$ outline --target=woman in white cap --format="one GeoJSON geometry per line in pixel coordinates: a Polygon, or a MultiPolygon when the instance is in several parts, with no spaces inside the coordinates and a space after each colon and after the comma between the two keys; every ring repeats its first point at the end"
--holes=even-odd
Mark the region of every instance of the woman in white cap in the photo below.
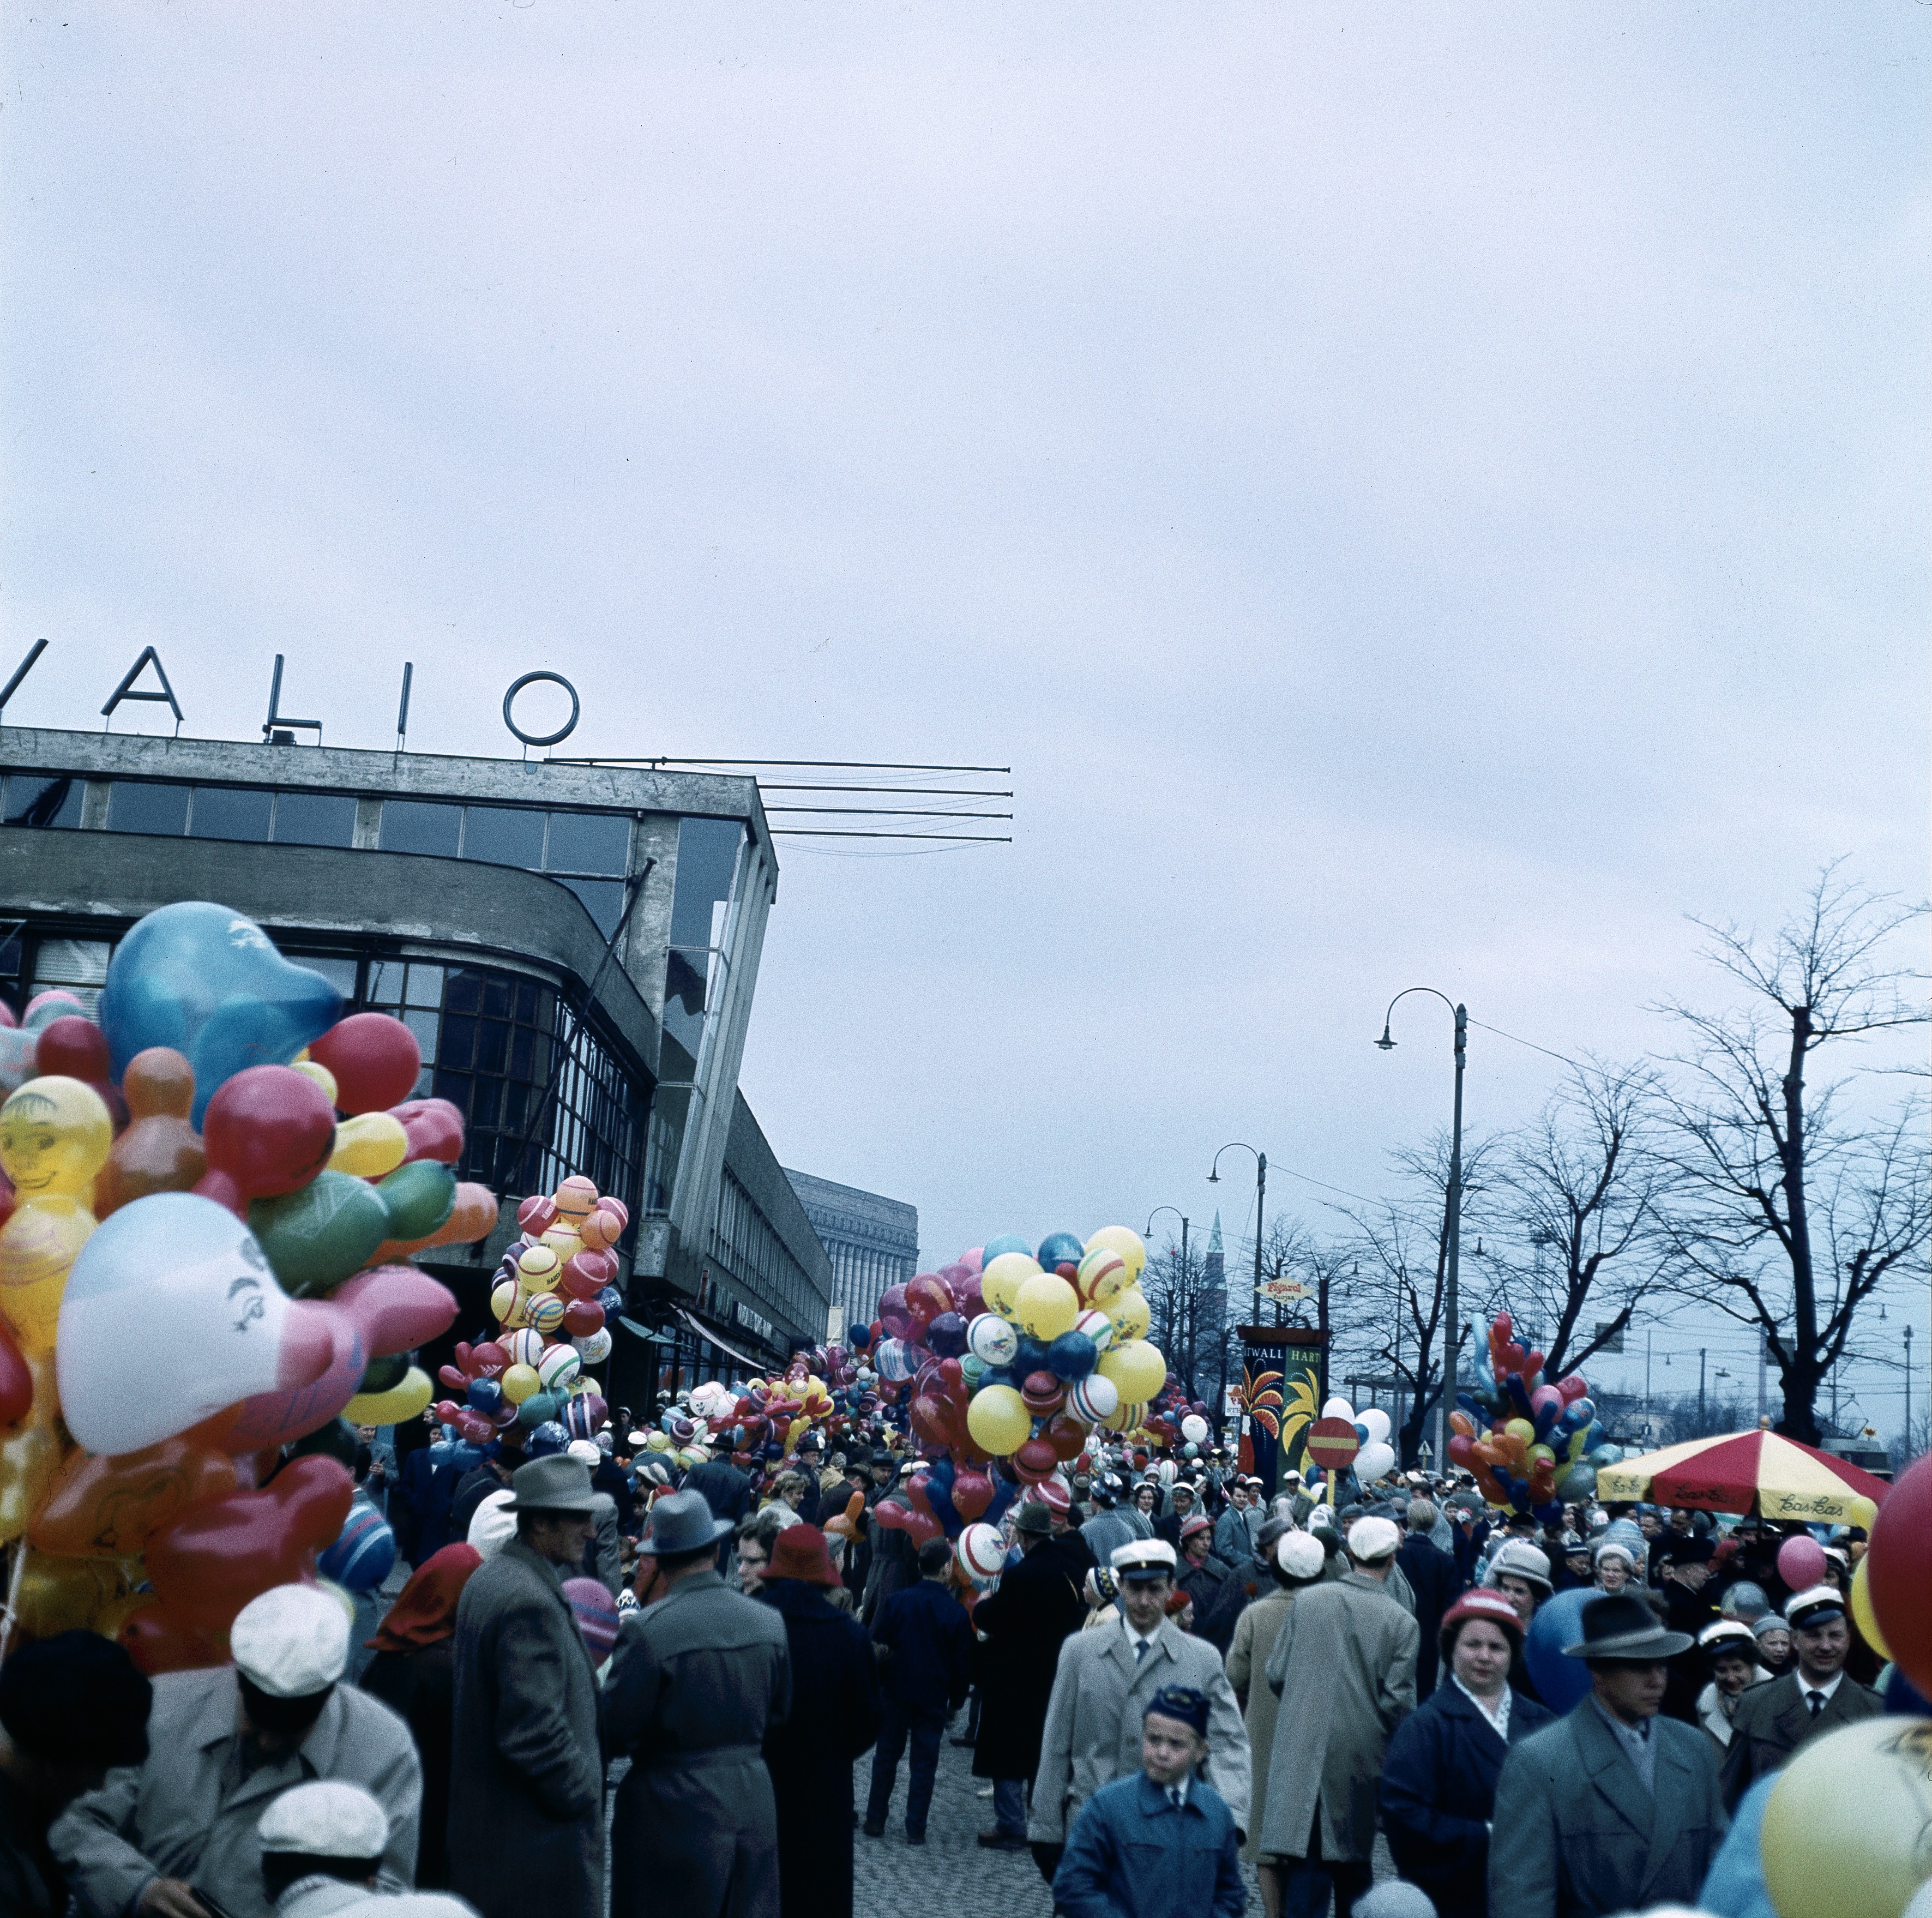
{"type": "Polygon", "coordinates": [[[400,1889],[412,1883],[422,1794],[421,1766],[406,1725],[377,1700],[338,1683],[348,1661],[350,1613],[340,1598],[310,1585],[272,1587],[241,1609],[230,1631],[232,1665],[162,1674],[154,1678],[146,1763],[112,1775],[102,1790],[77,1799],[49,1834],[82,1913],[105,1918],[137,1911],[142,1918],[203,1918],[194,1889],[205,1890],[232,1918],[266,1918],[270,1907],[262,1884],[258,1820],[269,1802],[292,1787],[318,1777],[359,1785],[378,1800],[388,1822],[377,1876],[386,1889],[400,1889]]]}

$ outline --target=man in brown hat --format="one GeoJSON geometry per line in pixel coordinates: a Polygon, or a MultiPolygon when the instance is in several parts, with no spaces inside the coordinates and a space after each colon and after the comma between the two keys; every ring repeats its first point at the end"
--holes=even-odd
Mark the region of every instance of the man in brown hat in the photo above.
{"type": "Polygon", "coordinates": [[[1600,1595],[1582,1606],[1583,1641],[1564,1648],[1589,1668],[1593,1689],[1568,1715],[1511,1749],[1498,1781],[1489,1854],[1490,1909],[1516,1918],[1585,1918],[1662,1905],[1695,1906],[1725,1829],[1715,1750],[1702,1731],[1659,1715],[1668,1679],[1668,1661],[1689,1647],[1688,1636],[1664,1628],[1648,1600],[1633,1593],[1600,1595]]]}
{"type": "Polygon", "coordinates": [[[650,1918],[672,1910],[732,1918],[776,1918],[780,1909],[777,1808],[762,1749],[768,1730],[788,1718],[792,1684],[785,1621],[777,1610],[728,1586],[716,1568],[717,1542],[734,1528],[732,1519],[715,1518],[703,1493],[686,1490],[660,1499],[651,1510],[651,1536],[639,1542],[640,1555],[656,1558],[666,1594],[642,1613],[618,1655],[607,1686],[607,1715],[613,1750],[628,1753],[632,1766],[618,1791],[613,1818],[612,1918],[650,1918]]]}
{"type": "Polygon", "coordinates": [[[550,1455],[520,1466],[511,1482],[518,1532],[468,1580],[458,1605],[455,1640],[448,1847],[451,1886],[486,1917],[602,1918],[604,1868],[603,1775],[595,1667],[560,1581],[578,1569],[592,1532],[593,1493],[586,1466],[565,1455],[550,1455]]]}

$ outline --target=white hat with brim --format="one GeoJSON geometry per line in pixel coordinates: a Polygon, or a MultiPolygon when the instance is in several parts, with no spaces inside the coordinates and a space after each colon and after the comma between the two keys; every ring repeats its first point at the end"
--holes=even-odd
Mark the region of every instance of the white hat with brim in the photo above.
{"type": "Polygon", "coordinates": [[[346,1667],[349,1655],[350,1619],[341,1601],[314,1586],[292,1583],[273,1587],[251,1600],[238,1614],[230,1632],[230,1652],[238,1672],[261,1692],[276,1698],[310,1697],[336,1684],[346,1667]]]}
{"type": "Polygon", "coordinates": [[[262,1814],[256,1826],[262,1850],[266,1853],[298,1853],[314,1856],[360,1861],[382,1858],[388,1842],[390,1822],[380,1803],[365,1790],[344,1781],[316,1780],[295,1786],[272,1801],[262,1814]]]}
{"type": "Polygon", "coordinates": [[[1135,1540],[1115,1548],[1110,1555],[1110,1566],[1122,1582],[1148,1582],[1162,1577],[1172,1577],[1177,1565],[1177,1555],[1173,1546],[1163,1539],[1135,1540]]]}

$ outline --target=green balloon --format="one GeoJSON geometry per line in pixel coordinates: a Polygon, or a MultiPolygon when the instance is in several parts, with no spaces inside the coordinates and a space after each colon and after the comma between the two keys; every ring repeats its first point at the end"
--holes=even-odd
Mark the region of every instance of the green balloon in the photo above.
{"type": "Polygon", "coordinates": [[[375,1187],[351,1175],[324,1170],[310,1184],[295,1193],[250,1202],[248,1220],[284,1291],[297,1298],[322,1296],[366,1266],[379,1245],[391,1235],[389,1211],[375,1187]]]}
{"type": "Polygon", "coordinates": [[[430,1236],[447,1222],[454,1210],[457,1184],[452,1168],[435,1160],[419,1160],[401,1166],[380,1181],[375,1189],[387,1211],[389,1227],[386,1237],[409,1241],[430,1236]]]}
{"type": "Polygon", "coordinates": [[[517,1422],[526,1429],[532,1429],[556,1417],[558,1400],[555,1394],[540,1391],[532,1394],[518,1406],[517,1422]]]}
{"type": "Polygon", "coordinates": [[[386,1392],[400,1383],[411,1367],[407,1352],[373,1358],[368,1364],[357,1388],[357,1396],[386,1392]]]}

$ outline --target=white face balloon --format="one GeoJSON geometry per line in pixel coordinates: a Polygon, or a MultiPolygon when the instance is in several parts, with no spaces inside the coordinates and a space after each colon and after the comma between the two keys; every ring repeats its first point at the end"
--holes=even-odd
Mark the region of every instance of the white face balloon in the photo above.
{"type": "Polygon", "coordinates": [[[296,1316],[248,1227],[220,1204],[190,1193],[158,1193],[134,1201],[103,1220],[76,1258],[62,1299],[56,1352],[63,1413],[73,1436],[89,1451],[118,1455],[160,1442],[246,1397],[307,1382],[326,1363],[327,1339],[319,1352],[309,1352],[315,1322],[296,1316]]]}

